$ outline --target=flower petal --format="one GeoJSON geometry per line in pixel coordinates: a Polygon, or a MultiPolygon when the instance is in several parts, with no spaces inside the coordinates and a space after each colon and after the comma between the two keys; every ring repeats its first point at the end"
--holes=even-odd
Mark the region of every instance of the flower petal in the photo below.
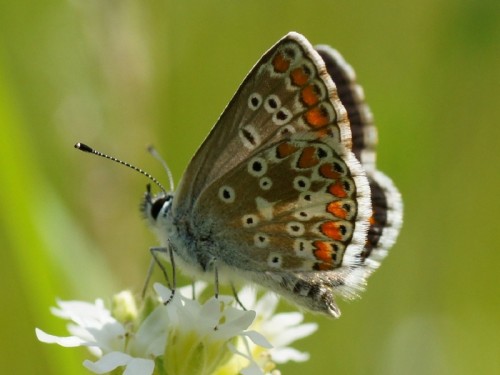
{"type": "Polygon", "coordinates": [[[230,307],[226,307],[226,312],[233,311],[238,311],[238,314],[228,314],[228,320],[224,323],[218,326],[218,330],[213,333],[213,335],[216,339],[225,340],[230,338],[241,333],[249,327],[255,318],[256,314],[255,311],[246,311],[238,310],[234,308],[230,307]],[[231,315],[231,320],[229,317],[231,315]]]}
{"type": "Polygon", "coordinates": [[[273,345],[261,334],[255,331],[245,331],[242,335],[247,337],[255,344],[265,348],[273,348],[273,345]]]}
{"type": "Polygon", "coordinates": [[[177,290],[183,297],[187,298],[192,299],[193,295],[193,287],[194,289],[194,293],[195,297],[199,296],[207,286],[208,285],[206,282],[202,281],[197,281],[192,284],[193,285],[189,285],[182,287],[178,288],[177,290]]]}
{"type": "Polygon", "coordinates": [[[169,322],[166,307],[162,304],[156,308],[142,323],[134,337],[133,346],[133,351],[143,353],[143,355],[148,357],[151,355],[155,357],[162,355],[165,350],[168,326],[169,322]]]}
{"type": "Polygon", "coordinates": [[[125,347],[126,342],[126,338],[127,332],[125,328],[121,323],[117,322],[113,322],[105,324],[99,328],[95,328],[91,327],[87,328],[88,332],[94,337],[95,341],[98,345],[104,352],[123,351],[125,347]]]}
{"type": "Polygon", "coordinates": [[[296,312],[288,312],[286,313],[280,313],[273,316],[266,322],[271,327],[275,327],[280,326],[275,330],[281,330],[288,327],[294,326],[301,323],[304,318],[303,314],[296,312]]]}
{"type": "Polygon", "coordinates": [[[41,330],[37,328],[34,330],[39,341],[52,344],[53,343],[66,347],[76,347],[81,346],[86,342],[78,337],[73,336],[63,337],[56,336],[48,334],[41,330]]]}
{"type": "Polygon", "coordinates": [[[204,327],[198,327],[198,329],[205,329],[209,333],[214,330],[214,328],[218,325],[220,318],[221,303],[217,298],[212,298],[202,305],[198,318],[198,323],[203,323],[204,327]]]}
{"type": "Polygon", "coordinates": [[[264,373],[261,368],[260,368],[256,362],[251,361],[249,365],[240,371],[241,374],[244,375],[264,375],[264,373]]]}
{"type": "Polygon", "coordinates": [[[93,372],[97,374],[103,374],[112,371],[118,367],[127,365],[133,358],[125,353],[119,352],[112,352],[105,355],[98,360],[94,362],[87,360],[84,361],[83,365],[88,369],[93,372]]]}
{"type": "Polygon", "coordinates": [[[54,315],[64,319],[71,320],[78,325],[83,326],[99,327],[106,323],[112,322],[116,321],[111,315],[110,311],[104,307],[104,303],[101,299],[97,299],[94,304],[88,302],[78,301],[64,301],[58,300],[57,303],[60,308],[52,308],[51,311],[54,315]]]}
{"type": "Polygon", "coordinates": [[[155,291],[160,297],[163,301],[168,301],[172,294],[172,292],[170,289],[163,285],[159,283],[154,283],[153,287],[155,291]]]}
{"type": "Polygon", "coordinates": [[[278,347],[282,347],[288,345],[293,342],[308,336],[317,330],[317,324],[313,323],[304,324],[293,327],[289,327],[285,329],[277,335],[271,338],[271,342],[278,347]]]}
{"type": "Polygon", "coordinates": [[[309,360],[309,353],[301,352],[297,350],[292,348],[287,347],[273,350],[272,349],[271,354],[272,360],[277,363],[285,363],[291,360],[297,362],[303,362],[309,360]]]}
{"type": "Polygon", "coordinates": [[[230,343],[228,343],[227,346],[229,350],[233,353],[243,357],[249,361],[250,363],[248,366],[241,370],[240,371],[241,374],[246,375],[262,375],[264,374],[262,370],[255,360],[252,358],[250,354],[248,355],[240,351],[234,346],[230,343]]]}
{"type": "Polygon", "coordinates": [[[127,365],[123,375],[151,375],[154,370],[155,364],[153,360],[138,358],[133,358],[127,365]]]}
{"type": "Polygon", "coordinates": [[[265,321],[269,319],[272,315],[276,309],[279,302],[278,296],[275,293],[269,292],[259,299],[257,303],[254,307],[254,309],[265,321]]]}

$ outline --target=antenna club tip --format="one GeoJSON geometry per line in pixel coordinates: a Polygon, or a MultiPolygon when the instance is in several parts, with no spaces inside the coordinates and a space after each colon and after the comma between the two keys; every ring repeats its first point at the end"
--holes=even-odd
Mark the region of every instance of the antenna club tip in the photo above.
{"type": "Polygon", "coordinates": [[[74,147],[82,151],[92,153],[93,151],[93,149],[85,144],[79,142],[75,144],[74,147]]]}

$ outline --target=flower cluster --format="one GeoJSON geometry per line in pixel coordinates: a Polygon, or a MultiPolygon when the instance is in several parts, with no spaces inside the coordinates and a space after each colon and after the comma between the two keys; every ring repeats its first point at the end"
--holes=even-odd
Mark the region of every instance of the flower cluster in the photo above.
{"type": "MultiPolygon", "coordinates": [[[[140,312],[131,292],[123,292],[115,295],[109,310],[100,298],[93,303],[77,301],[57,301],[58,307],[51,310],[54,315],[70,321],[67,328],[71,336],[65,337],[52,336],[36,328],[36,334],[39,340],[46,343],[54,343],[67,347],[86,346],[98,359],[94,361],[86,360],[83,365],[95,374],[103,374],[122,369],[124,375],[181,374],[204,375],[242,374],[247,375],[280,374],[275,365],[290,361],[304,361],[308,359],[308,355],[287,346],[294,341],[309,335],[318,328],[314,323],[302,324],[303,316],[299,313],[274,314],[278,301],[274,294],[268,293],[258,300],[255,292],[246,287],[239,296],[247,311],[234,307],[234,297],[220,296],[201,303],[188,297],[190,288],[179,288],[172,299],[166,306],[161,301],[169,300],[172,291],[158,283],[154,285],[159,298],[146,300],[140,312]]],[[[204,285],[196,282],[195,288],[199,294],[204,285]]]]}

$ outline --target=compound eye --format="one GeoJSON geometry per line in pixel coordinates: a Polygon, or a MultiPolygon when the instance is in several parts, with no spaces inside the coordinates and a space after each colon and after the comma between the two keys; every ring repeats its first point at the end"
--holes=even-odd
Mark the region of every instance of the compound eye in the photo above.
{"type": "Polygon", "coordinates": [[[156,220],[160,212],[168,198],[162,198],[158,199],[152,204],[150,213],[153,219],[156,220]]]}

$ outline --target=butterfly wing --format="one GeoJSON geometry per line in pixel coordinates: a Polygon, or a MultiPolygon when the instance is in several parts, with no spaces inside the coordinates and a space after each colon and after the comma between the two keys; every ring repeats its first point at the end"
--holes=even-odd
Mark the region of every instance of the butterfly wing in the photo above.
{"type": "Polygon", "coordinates": [[[334,293],[351,296],[364,285],[364,274],[354,272],[360,267],[371,210],[369,184],[363,169],[351,150],[351,132],[345,111],[323,61],[307,40],[298,33],[290,33],[269,50],[253,68],[189,165],[174,199],[172,210],[173,221],[178,233],[169,239],[185,263],[196,261],[204,271],[216,260],[219,270],[235,271],[238,275],[270,288],[308,309],[338,316],[339,312],[333,299],[334,293]]]}
{"type": "Polygon", "coordinates": [[[291,32],[274,45],[254,66],[191,161],[177,190],[174,206],[180,209],[190,209],[194,205],[205,188],[270,143],[286,134],[315,129],[321,132],[329,131],[336,142],[350,148],[351,133],[345,110],[339,100],[334,87],[319,56],[305,38],[300,34],[291,32]],[[302,88],[302,98],[298,96],[302,88]]]}
{"type": "Polygon", "coordinates": [[[238,275],[269,287],[308,309],[339,315],[332,298],[334,291],[349,297],[364,284],[363,278],[350,276],[360,265],[360,254],[364,248],[370,210],[368,184],[362,168],[352,153],[346,150],[341,152],[326,139],[310,139],[306,133],[299,133],[271,144],[205,189],[193,213],[194,226],[210,242],[203,246],[204,256],[208,250],[222,269],[237,270],[238,275]]]}
{"type": "Polygon", "coordinates": [[[374,124],[372,112],[366,103],[363,89],[357,82],[355,71],[345,60],[341,54],[336,50],[326,45],[319,45],[314,47],[325,63],[328,73],[336,85],[339,97],[347,112],[351,129],[352,137],[352,150],[356,157],[367,171],[375,169],[376,146],[378,139],[377,134],[377,130],[374,124]]]}
{"type": "Polygon", "coordinates": [[[369,180],[373,213],[370,220],[370,225],[365,248],[361,255],[369,273],[377,268],[389,249],[397,239],[402,223],[402,216],[403,208],[401,196],[391,179],[381,172],[377,170],[376,165],[377,130],[374,124],[372,113],[366,103],[363,89],[357,82],[355,73],[352,67],[347,63],[339,52],[329,46],[320,45],[315,48],[325,63],[328,72],[337,87],[339,97],[348,114],[352,135],[352,149],[357,158],[361,162],[369,180]]]}

